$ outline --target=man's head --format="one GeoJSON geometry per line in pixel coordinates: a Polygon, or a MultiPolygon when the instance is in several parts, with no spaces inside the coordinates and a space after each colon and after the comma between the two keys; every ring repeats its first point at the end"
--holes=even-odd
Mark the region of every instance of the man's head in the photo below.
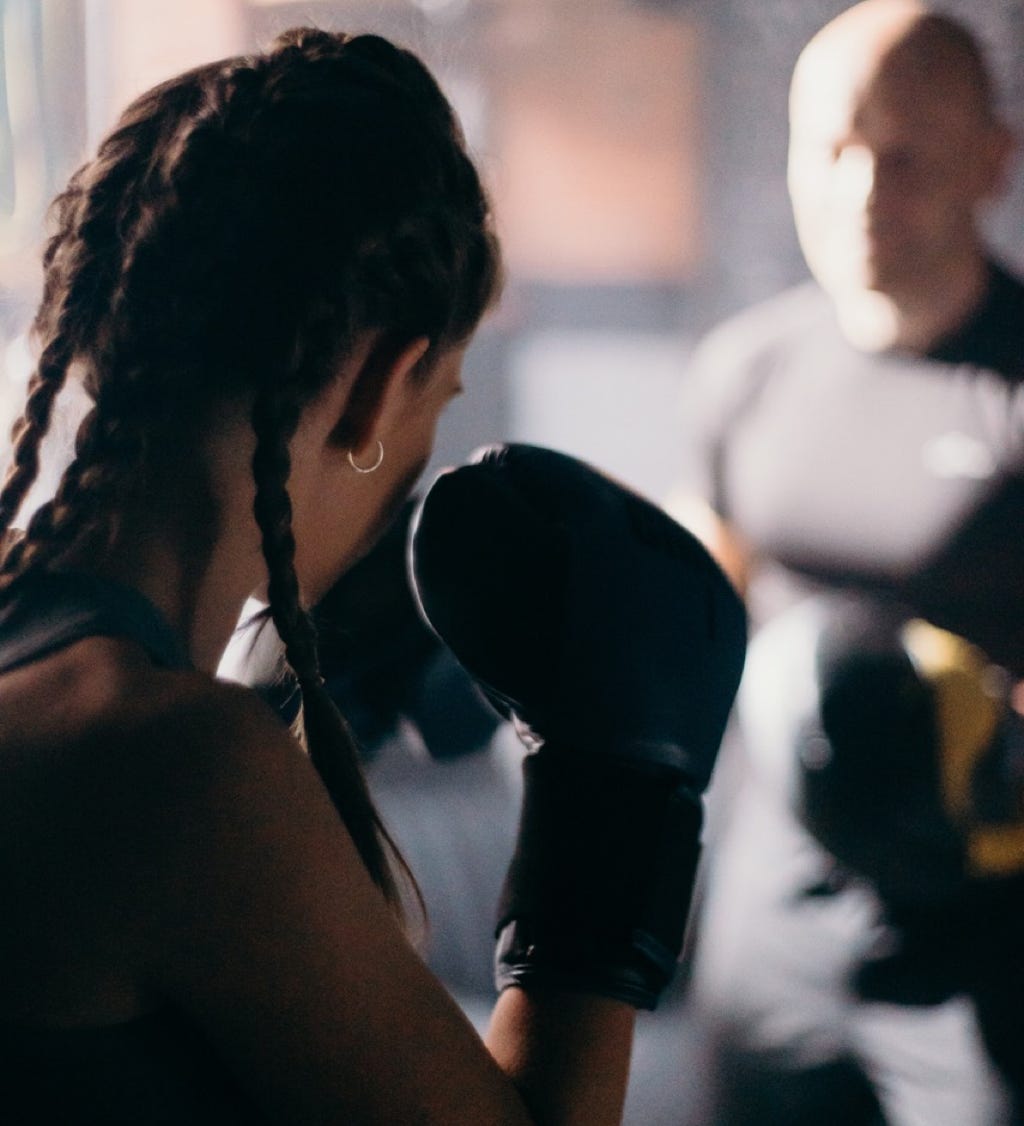
{"type": "Polygon", "coordinates": [[[795,68],[790,97],[790,142],[788,180],[800,242],[812,273],[837,302],[864,293],[880,294],[899,305],[927,299],[961,283],[963,272],[978,271],[983,252],[977,229],[979,207],[1000,191],[1011,146],[1008,132],[997,117],[989,73],[976,41],[962,26],[947,17],[931,14],[917,0],[864,0],[825,26],[806,46],[795,68]]]}

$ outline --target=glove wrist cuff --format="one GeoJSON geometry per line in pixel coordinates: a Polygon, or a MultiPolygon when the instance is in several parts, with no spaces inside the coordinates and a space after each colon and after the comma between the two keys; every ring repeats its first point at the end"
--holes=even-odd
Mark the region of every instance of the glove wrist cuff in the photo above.
{"type": "Polygon", "coordinates": [[[679,775],[651,774],[612,757],[576,755],[547,748],[524,760],[524,800],[517,845],[503,891],[497,928],[496,983],[500,990],[510,985],[570,988],[620,999],[641,1008],[652,1009],[671,979],[682,944],[699,854],[702,808],[679,784],[679,775]]]}
{"type": "Polygon", "coordinates": [[[508,987],[559,989],[591,993],[623,1001],[640,1009],[653,1009],[661,992],[673,975],[677,956],[648,935],[638,932],[631,943],[618,943],[602,948],[578,936],[538,933],[533,920],[512,920],[498,934],[495,964],[495,983],[499,992],[508,987]]]}

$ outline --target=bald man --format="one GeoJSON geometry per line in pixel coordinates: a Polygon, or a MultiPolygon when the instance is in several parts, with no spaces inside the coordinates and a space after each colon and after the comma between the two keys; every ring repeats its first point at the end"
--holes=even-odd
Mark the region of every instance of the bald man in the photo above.
{"type": "MultiPolygon", "coordinates": [[[[799,58],[791,85],[788,181],[799,240],[814,279],[716,328],[695,355],[684,406],[692,464],[669,508],[705,538],[748,599],[754,625],[765,625],[752,647],[739,707],[740,758],[722,771],[721,785],[735,788],[708,849],[707,890],[697,929],[691,992],[718,1054],[722,1092],[718,1124],[992,1126],[1012,1120],[1010,1105],[1024,1083],[1024,848],[994,872],[944,869],[965,851],[959,827],[932,816],[934,839],[908,829],[917,814],[865,786],[858,802],[897,810],[871,847],[850,852],[899,859],[903,891],[868,864],[843,863],[808,826],[799,809],[803,721],[820,717],[820,685],[806,686],[808,632],[787,625],[812,596],[842,591],[967,638],[1004,684],[1024,677],[1024,286],[987,252],[980,230],[983,209],[1003,188],[1013,144],[997,112],[989,70],[967,29],[908,0],[868,0],[846,11],[814,36],[799,58]]],[[[1020,810],[1023,762],[1014,760],[1003,795],[1020,810]]],[[[852,829],[837,824],[828,839],[851,839],[852,829]]],[[[886,750],[865,744],[864,761],[886,750]]]]}

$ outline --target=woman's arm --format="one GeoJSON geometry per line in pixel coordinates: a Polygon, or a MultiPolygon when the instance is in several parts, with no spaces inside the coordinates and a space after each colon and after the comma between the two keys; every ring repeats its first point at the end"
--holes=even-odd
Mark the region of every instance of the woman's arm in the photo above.
{"type": "Polygon", "coordinates": [[[529,1124],[618,1123],[625,1092],[633,1015],[628,1005],[581,996],[530,995],[511,989],[499,998],[487,1051],[465,1016],[424,964],[371,881],[308,760],[272,716],[248,692],[220,686],[204,690],[138,735],[149,765],[141,789],[152,795],[149,837],[139,854],[160,859],[157,871],[147,871],[151,960],[146,984],[193,1016],[244,1088],[277,1121],[299,1123],[529,1124]]]}
{"type": "Polygon", "coordinates": [[[528,992],[510,987],[499,996],[485,1041],[500,1066],[511,1077],[536,1122],[568,1124],[619,1123],[626,1094],[636,1010],[624,1003],[591,995],[557,990],[528,992]]]}

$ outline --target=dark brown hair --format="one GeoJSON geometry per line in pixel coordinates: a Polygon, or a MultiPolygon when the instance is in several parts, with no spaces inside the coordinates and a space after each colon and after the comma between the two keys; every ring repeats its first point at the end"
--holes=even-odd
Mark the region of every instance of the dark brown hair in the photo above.
{"type": "Polygon", "coordinates": [[[398,897],[387,853],[394,850],[371,803],[348,731],[321,684],[313,626],[298,597],[288,490],[289,446],[303,408],[329,380],[358,334],[375,329],[400,343],[425,335],[431,342],[430,357],[468,338],[498,289],[500,266],[485,196],[450,107],[430,74],[414,56],[375,36],[351,37],[303,27],[286,33],[265,54],[221,60],[174,78],[139,97],[53,204],[54,232],[44,252],[44,293],[34,326],[41,349],[22,418],[15,424],[13,459],[0,496],[0,534],[6,534],[37,474],[40,444],[71,364],[79,364],[94,405],[78,430],[75,455],[52,501],[41,506],[0,562],[0,579],[8,582],[36,568],[57,566],[71,549],[103,551],[117,532],[118,512],[196,441],[216,419],[217,405],[248,394],[253,400],[255,508],[269,574],[270,611],[303,692],[303,738],[371,874],[394,903],[398,897]]]}

